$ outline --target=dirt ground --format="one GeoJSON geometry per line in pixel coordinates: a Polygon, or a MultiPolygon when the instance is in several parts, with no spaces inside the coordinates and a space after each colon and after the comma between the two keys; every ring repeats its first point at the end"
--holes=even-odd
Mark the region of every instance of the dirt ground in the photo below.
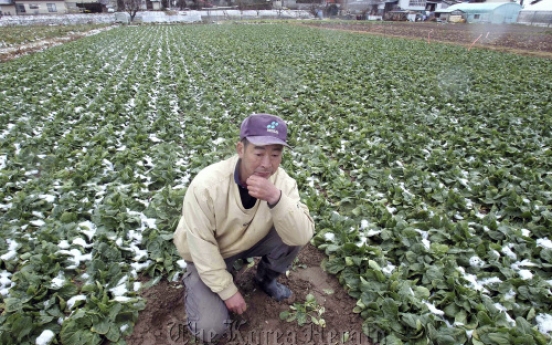
{"type": "MultiPolygon", "coordinates": [[[[278,281],[289,286],[294,293],[288,300],[280,302],[274,301],[258,288],[253,280],[256,267],[244,268],[237,273],[236,282],[248,305],[247,311],[241,316],[235,317],[231,332],[217,344],[224,345],[280,345],[284,344],[321,345],[339,344],[370,345],[370,341],[362,332],[362,320],[359,315],[352,312],[356,301],[345,292],[335,277],[324,272],[320,266],[325,255],[309,244],[302,249],[298,257],[298,262],[285,278],[283,274],[278,281]],[[279,318],[280,312],[287,310],[295,302],[303,303],[309,293],[314,295],[318,304],[324,307],[325,311],[321,316],[326,322],[326,326],[322,328],[311,323],[299,327],[296,321],[287,323],[279,318]],[[345,334],[349,334],[349,339],[345,341],[345,334]]],[[[183,302],[184,285],[180,283],[163,281],[141,294],[147,301],[146,309],[141,312],[133,333],[126,340],[129,345],[176,345],[196,343],[190,335],[186,327],[186,319],[183,302]]]]}

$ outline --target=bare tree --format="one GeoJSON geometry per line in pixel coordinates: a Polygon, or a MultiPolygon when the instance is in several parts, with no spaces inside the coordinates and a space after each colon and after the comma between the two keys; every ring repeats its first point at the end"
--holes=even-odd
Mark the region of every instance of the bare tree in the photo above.
{"type": "Polygon", "coordinates": [[[137,12],[140,10],[141,0],[122,0],[122,1],[124,5],[124,9],[130,16],[130,21],[133,21],[135,17],[137,12]]]}
{"type": "Polygon", "coordinates": [[[181,10],[182,10],[187,7],[187,5],[186,0],[177,0],[176,2],[176,6],[181,10]]]}
{"type": "Polygon", "coordinates": [[[323,5],[319,3],[315,2],[310,3],[310,4],[308,9],[310,14],[311,14],[317,19],[322,19],[323,7],[323,5]]]}

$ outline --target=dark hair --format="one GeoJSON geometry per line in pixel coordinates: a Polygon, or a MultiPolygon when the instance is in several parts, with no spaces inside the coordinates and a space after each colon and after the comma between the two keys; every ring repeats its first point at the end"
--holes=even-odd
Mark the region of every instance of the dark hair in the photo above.
{"type": "Polygon", "coordinates": [[[248,142],[247,137],[246,139],[245,137],[241,139],[242,144],[243,142],[244,147],[248,147],[246,146],[249,145],[249,140],[248,142]]]}

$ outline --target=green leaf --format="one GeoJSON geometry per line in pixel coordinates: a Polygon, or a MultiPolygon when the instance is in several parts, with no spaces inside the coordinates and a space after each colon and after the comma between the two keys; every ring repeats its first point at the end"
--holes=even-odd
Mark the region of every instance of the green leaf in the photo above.
{"type": "Polygon", "coordinates": [[[363,308],[362,308],[357,305],[357,306],[354,307],[352,311],[354,312],[352,313],[357,313],[357,314],[362,312],[363,310],[363,308]]]}
{"type": "Polygon", "coordinates": [[[103,320],[101,322],[94,324],[94,325],[91,329],[91,331],[96,333],[104,335],[108,332],[110,327],[111,321],[103,320]]]}
{"type": "Polygon", "coordinates": [[[112,342],[118,342],[120,338],[121,335],[119,329],[113,325],[112,324],[109,328],[108,332],[105,334],[107,339],[112,342]]]}
{"type": "Polygon", "coordinates": [[[493,341],[494,344],[501,345],[509,345],[510,343],[510,338],[508,334],[502,333],[488,333],[487,335],[489,339],[493,341]]]}
{"type": "Polygon", "coordinates": [[[436,338],[435,339],[437,344],[442,345],[452,345],[457,343],[457,340],[453,336],[446,334],[437,334],[436,338]]]}
{"type": "Polygon", "coordinates": [[[33,328],[33,320],[30,315],[20,314],[13,314],[8,317],[6,321],[9,326],[11,326],[9,329],[19,342],[23,339],[29,334],[30,334],[33,328]]]}
{"type": "Polygon", "coordinates": [[[332,274],[336,274],[343,270],[346,267],[345,262],[339,259],[331,259],[333,260],[328,260],[326,263],[325,268],[327,272],[332,274]]]}
{"type": "Polygon", "coordinates": [[[409,313],[407,314],[403,314],[401,318],[401,319],[405,324],[411,328],[417,330],[415,331],[420,331],[422,328],[422,324],[419,319],[417,315],[409,313]]]}
{"type": "Polygon", "coordinates": [[[397,302],[390,298],[386,298],[383,300],[382,309],[384,314],[387,319],[393,320],[397,318],[398,316],[398,302],[397,302]]]}
{"type": "Polygon", "coordinates": [[[374,261],[373,260],[369,260],[368,262],[369,264],[369,268],[370,266],[373,270],[380,271],[381,271],[381,267],[374,261]]]}
{"type": "Polygon", "coordinates": [[[82,330],[74,329],[70,330],[66,327],[62,328],[61,335],[60,333],[62,344],[79,345],[85,345],[92,344],[90,345],[100,344],[101,340],[100,336],[87,330],[82,330]]]}
{"type": "Polygon", "coordinates": [[[297,312],[297,321],[299,326],[302,326],[307,323],[307,314],[303,312],[297,312]]]}
{"type": "Polygon", "coordinates": [[[20,299],[16,298],[6,298],[5,301],[5,308],[6,312],[12,313],[14,312],[18,312],[23,309],[23,305],[20,299]]]}
{"type": "Polygon", "coordinates": [[[490,317],[488,316],[486,312],[482,311],[481,311],[477,313],[477,318],[480,324],[484,326],[487,325],[492,325],[494,324],[490,317]]]}

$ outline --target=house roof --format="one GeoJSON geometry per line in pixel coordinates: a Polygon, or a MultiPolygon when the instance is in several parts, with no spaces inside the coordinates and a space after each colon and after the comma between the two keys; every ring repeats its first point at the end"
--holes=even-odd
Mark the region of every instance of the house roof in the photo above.
{"type": "Polygon", "coordinates": [[[521,8],[519,4],[511,2],[500,2],[496,3],[495,2],[491,3],[461,3],[450,6],[448,8],[437,11],[447,13],[455,11],[461,11],[467,13],[482,13],[491,12],[500,7],[505,5],[509,5],[513,4],[518,6],[521,8]]]}

